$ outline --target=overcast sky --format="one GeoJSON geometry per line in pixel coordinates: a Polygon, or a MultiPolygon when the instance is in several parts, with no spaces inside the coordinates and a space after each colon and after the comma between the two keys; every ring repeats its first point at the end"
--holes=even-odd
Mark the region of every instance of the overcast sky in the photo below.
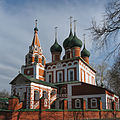
{"type": "MultiPolygon", "coordinates": [[[[102,57],[95,57],[99,55],[97,54],[93,54],[92,43],[92,41],[89,32],[84,29],[86,29],[90,27],[92,19],[95,18],[98,22],[102,20],[102,17],[104,13],[104,9],[105,5],[109,0],[0,0],[0,56],[1,54],[0,61],[0,91],[3,89],[8,89],[6,90],[10,91],[10,86],[9,84],[11,80],[13,80],[20,70],[22,65],[23,65],[25,60],[25,56],[28,52],[29,46],[31,45],[34,33],[33,31],[35,24],[35,19],[39,20],[38,21],[38,27],[39,31],[38,31],[40,43],[43,50],[43,52],[47,60],[47,62],[51,61],[51,54],[49,49],[54,42],[54,27],[58,25],[58,43],[62,46],[64,39],[68,37],[69,31],[69,17],[72,16],[74,17],[72,18],[77,20],[77,35],[83,42],[83,35],[85,32],[86,36],[86,47],[91,53],[90,61],[93,62],[98,61],[99,63],[102,59],[102,57]]],[[[62,54],[63,55],[64,53],[64,48],[62,54]]]]}

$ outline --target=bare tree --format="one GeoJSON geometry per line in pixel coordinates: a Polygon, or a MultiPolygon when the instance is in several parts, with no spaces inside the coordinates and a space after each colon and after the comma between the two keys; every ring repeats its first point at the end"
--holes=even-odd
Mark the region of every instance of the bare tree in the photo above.
{"type": "Polygon", "coordinates": [[[109,69],[108,76],[108,82],[110,86],[111,89],[114,89],[112,90],[120,96],[120,53],[119,53],[117,58],[116,59],[116,60],[111,69],[110,71],[109,69]]]}
{"type": "Polygon", "coordinates": [[[94,69],[95,67],[96,73],[96,77],[95,75],[96,79],[96,83],[98,86],[102,86],[106,84],[107,84],[106,78],[106,74],[108,69],[108,64],[104,62],[102,62],[102,63],[97,65],[93,64],[92,65],[94,69]]]}
{"type": "Polygon", "coordinates": [[[10,96],[7,90],[6,92],[6,89],[2,89],[4,90],[0,91],[0,98],[8,98],[10,96]]]}
{"type": "Polygon", "coordinates": [[[8,101],[9,93],[4,89],[5,90],[0,91],[0,109],[7,109],[8,105],[8,101]]]}
{"type": "Polygon", "coordinates": [[[108,58],[116,52],[120,50],[120,41],[116,42],[115,41],[117,40],[116,37],[118,35],[120,28],[120,0],[112,0],[112,2],[108,3],[105,10],[105,13],[103,21],[101,21],[101,24],[97,25],[95,20],[92,21],[92,27],[88,30],[91,30],[91,32],[93,36],[93,40],[95,44],[96,44],[98,49],[105,47],[108,48],[106,47],[110,46],[111,41],[113,46],[113,42],[116,43],[116,44],[106,58],[108,58]]]}

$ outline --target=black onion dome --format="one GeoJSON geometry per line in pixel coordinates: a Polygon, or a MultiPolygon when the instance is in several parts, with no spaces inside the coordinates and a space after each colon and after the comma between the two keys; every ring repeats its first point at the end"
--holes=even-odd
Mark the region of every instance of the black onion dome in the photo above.
{"type": "Polygon", "coordinates": [[[69,37],[64,40],[63,45],[64,49],[70,48],[69,47],[69,43],[72,39],[73,38],[73,34],[71,30],[69,36],[69,37]]]}
{"type": "Polygon", "coordinates": [[[90,52],[85,48],[85,44],[84,47],[82,51],[81,52],[81,57],[89,57],[90,56],[90,52]]]}
{"type": "Polygon", "coordinates": [[[56,39],[55,42],[51,47],[50,50],[52,52],[60,52],[61,54],[62,50],[62,48],[58,43],[56,39]]]}
{"type": "Polygon", "coordinates": [[[69,43],[69,46],[70,48],[75,47],[80,47],[81,49],[82,45],[82,41],[79,39],[78,38],[76,35],[75,33],[72,39],[69,43]]]}

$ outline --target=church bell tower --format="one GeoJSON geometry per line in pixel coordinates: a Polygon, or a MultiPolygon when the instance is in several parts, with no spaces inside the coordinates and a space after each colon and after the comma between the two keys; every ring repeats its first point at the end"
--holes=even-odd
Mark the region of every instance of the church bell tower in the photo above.
{"type": "Polygon", "coordinates": [[[44,81],[44,72],[46,71],[44,71],[46,60],[43,54],[42,55],[42,51],[38,37],[38,31],[37,24],[37,20],[35,20],[34,36],[33,39],[32,44],[33,45],[29,46],[29,51],[27,55],[25,57],[25,66],[24,64],[21,68],[21,73],[28,76],[32,77],[36,79],[39,79],[44,81]]]}

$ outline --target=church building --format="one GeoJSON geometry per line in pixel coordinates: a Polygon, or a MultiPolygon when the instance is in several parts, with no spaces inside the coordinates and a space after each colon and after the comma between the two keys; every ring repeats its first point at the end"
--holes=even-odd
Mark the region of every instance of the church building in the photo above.
{"type": "Polygon", "coordinates": [[[59,45],[57,37],[57,26],[55,29],[55,37],[54,44],[50,46],[52,47],[50,49],[52,61],[48,63],[46,63],[46,59],[42,51],[38,36],[37,20],[36,19],[36,24],[34,30],[34,35],[33,40],[31,46],[29,46],[29,51],[27,55],[25,57],[25,65],[22,65],[21,69],[21,73],[19,74],[10,82],[11,86],[11,95],[19,97],[20,102],[23,102],[23,108],[30,109],[38,109],[39,107],[39,100],[40,98],[44,98],[44,106],[48,108],[49,109],[53,108],[56,109],[63,109],[63,102],[65,98],[68,102],[68,109],[83,109],[83,102],[85,99],[86,103],[86,109],[98,109],[99,107],[99,102],[102,101],[102,105],[103,109],[112,109],[112,103],[115,102],[116,104],[116,109],[120,108],[119,107],[119,97],[116,95],[111,91],[107,89],[102,87],[98,87],[96,84],[95,77],[96,72],[95,69],[90,66],[89,62],[90,52],[86,49],[85,42],[85,37],[84,40],[84,45],[82,42],[77,36],[76,29],[76,20],[74,20],[74,34],[72,31],[72,17],[70,17],[70,31],[69,35],[63,42],[63,47],[65,51],[64,55],[61,60],[62,47],[59,45]],[[83,45],[83,49],[81,49],[82,47],[83,45]]]}

